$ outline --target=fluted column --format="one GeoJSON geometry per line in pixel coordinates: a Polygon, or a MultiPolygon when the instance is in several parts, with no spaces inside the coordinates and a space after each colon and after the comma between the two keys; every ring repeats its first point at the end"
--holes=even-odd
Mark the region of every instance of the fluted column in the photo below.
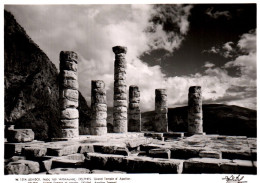
{"type": "Polygon", "coordinates": [[[202,99],[201,90],[201,86],[193,86],[189,88],[188,101],[188,133],[193,134],[202,134],[203,132],[203,128],[202,109],[202,99]]]}
{"type": "Polygon", "coordinates": [[[127,93],[126,88],[127,90],[126,81],[126,64],[125,55],[127,51],[126,47],[119,46],[115,46],[114,48],[113,46],[113,52],[115,53],[114,74],[114,101],[113,116],[113,120],[114,132],[117,133],[126,133],[127,131],[127,93]]]}
{"type": "Polygon", "coordinates": [[[168,111],[167,102],[167,93],[166,89],[156,89],[155,92],[155,120],[154,127],[156,132],[168,132],[168,119],[167,115],[168,111]]]}
{"type": "Polygon", "coordinates": [[[78,106],[78,96],[79,98],[78,90],[77,69],[78,57],[76,53],[72,51],[64,51],[60,52],[60,76],[59,95],[59,99],[61,114],[60,113],[61,130],[62,138],[74,138],[79,136],[79,128],[78,130],[79,122],[79,113],[77,108],[78,106]]]}
{"type": "Polygon", "coordinates": [[[128,117],[128,131],[131,132],[140,132],[141,130],[141,120],[140,103],[140,92],[138,86],[131,85],[129,88],[129,100],[128,117]]]}
{"type": "Polygon", "coordinates": [[[104,81],[100,80],[93,80],[91,84],[91,127],[90,131],[91,135],[103,135],[107,133],[107,105],[106,94],[105,85],[104,81]]]}

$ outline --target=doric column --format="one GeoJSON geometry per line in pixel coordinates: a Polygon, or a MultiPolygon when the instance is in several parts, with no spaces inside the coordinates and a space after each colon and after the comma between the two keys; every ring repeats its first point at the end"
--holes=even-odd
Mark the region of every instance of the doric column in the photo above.
{"type": "Polygon", "coordinates": [[[158,132],[168,132],[168,119],[167,115],[168,111],[167,104],[167,96],[166,89],[156,89],[155,92],[155,125],[154,123],[155,131],[158,132]]]}
{"type": "Polygon", "coordinates": [[[201,86],[193,86],[189,88],[188,101],[188,133],[193,134],[201,134],[203,133],[203,129],[202,110],[202,101],[201,90],[201,86]]]}
{"type": "Polygon", "coordinates": [[[78,98],[79,96],[78,91],[77,68],[78,58],[76,53],[72,51],[61,51],[60,56],[60,79],[59,92],[60,104],[61,116],[60,114],[61,130],[62,138],[74,138],[79,136],[79,132],[78,128],[79,124],[79,113],[77,108],[78,106],[78,98]]]}
{"type": "Polygon", "coordinates": [[[131,132],[140,132],[141,130],[141,121],[140,104],[140,92],[138,86],[131,85],[129,88],[129,100],[128,117],[128,131],[131,132]]]}
{"type": "Polygon", "coordinates": [[[90,128],[91,135],[103,135],[107,133],[107,105],[106,94],[105,85],[104,81],[100,80],[93,80],[91,84],[91,130],[90,128]]]}
{"type": "Polygon", "coordinates": [[[114,74],[114,101],[113,116],[113,120],[114,132],[117,133],[126,133],[127,131],[127,99],[126,72],[126,64],[125,55],[127,51],[126,47],[119,46],[115,46],[114,48],[113,46],[113,52],[115,53],[114,74]]]}

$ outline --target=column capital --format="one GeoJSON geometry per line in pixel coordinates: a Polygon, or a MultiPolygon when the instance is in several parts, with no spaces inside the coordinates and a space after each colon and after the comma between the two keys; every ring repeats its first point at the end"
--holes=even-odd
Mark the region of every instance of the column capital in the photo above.
{"type": "Polygon", "coordinates": [[[78,56],[76,52],[72,51],[61,51],[60,54],[60,61],[73,61],[78,62],[78,56]]]}
{"type": "Polygon", "coordinates": [[[125,55],[127,52],[127,47],[121,46],[116,46],[112,48],[113,52],[116,54],[124,53],[125,55]]]}

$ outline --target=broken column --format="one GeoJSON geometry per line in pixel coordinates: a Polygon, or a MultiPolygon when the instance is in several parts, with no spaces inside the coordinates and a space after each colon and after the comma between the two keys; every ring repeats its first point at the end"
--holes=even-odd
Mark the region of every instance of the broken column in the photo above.
{"type": "Polygon", "coordinates": [[[126,133],[127,131],[127,93],[126,88],[127,90],[126,81],[126,64],[125,55],[127,51],[127,47],[118,46],[116,46],[112,48],[114,53],[115,53],[114,74],[114,101],[113,116],[113,120],[114,132],[117,133],[126,133]]]}
{"type": "Polygon", "coordinates": [[[168,111],[167,104],[167,93],[166,89],[156,89],[155,92],[155,117],[154,130],[157,132],[168,132],[168,119],[167,115],[168,111]]]}
{"type": "Polygon", "coordinates": [[[128,131],[131,132],[140,132],[141,130],[141,121],[140,104],[140,92],[138,86],[131,85],[129,88],[129,100],[128,117],[128,131]]]}
{"type": "Polygon", "coordinates": [[[203,129],[202,110],[202,104],[201,87],[199,86],[193,86],[189,88],[188,101],[188,133],[193,134],[201,134],[203,133],[203,129]]]}
{"type": "Polygon", "coordinates": [[[60,84],[59,88],[60,106],[61,113],[60,117],[61,127],[61,134],[62,134],[61,138],[74,138],[79,136],[79,128],[78,130],[79,122],[79,113],[77,108],[78,106],[78,98],[79,96],[78,91],[77,68],[78,58],[76,53],[72,51],[61,51],[60,54],[60,84]]]}
{"type": "Polygon", "coordinates": [[[103,135],[107,133],[107,109],[106,94],[105,85],[104,81],[100,80],[93,80],[91,84],[91,127],[90,131],[91,135],[103,135]]]}

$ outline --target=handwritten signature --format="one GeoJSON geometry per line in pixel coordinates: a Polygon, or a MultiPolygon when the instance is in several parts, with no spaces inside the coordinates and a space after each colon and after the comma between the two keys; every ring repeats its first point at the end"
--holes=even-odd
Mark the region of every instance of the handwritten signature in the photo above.
{"type": "Polygon", "coordinates": [[[222,180],[226,180],[226,183],[247,183],[247,181],[242,181],[244,178],[244,176],[239,177],[241,176],[240,175],[236,176],[232,175],[230,177],[226,176],[223,178],[222,179],[222,180]]]}

